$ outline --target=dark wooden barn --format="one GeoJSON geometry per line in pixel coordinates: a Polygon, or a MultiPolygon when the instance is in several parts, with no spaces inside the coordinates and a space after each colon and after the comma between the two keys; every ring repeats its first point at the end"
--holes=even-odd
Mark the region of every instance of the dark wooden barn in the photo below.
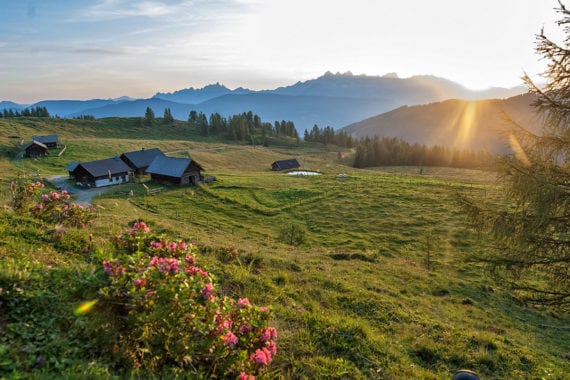
{"type": "Polygon", "coordinates": [[[126,163],[136,174],[145,174],[146,170],[154,159],[158,156],[164,156],[164,154],[159,148],[145,149],[143,148],[142,150],[124,153],[119,158],[126,163]]]}
{"type": "Polygon", "coordinates": [[[33,136],[32,139],[33,140],[40,142],[47,146],[49,148],[57,148],[59,145],[58,135],[53,134],[55,135],[43,135],[33,136]]]}
{"type": "Polygon", "coordinates": [[[165,182],[183,185],[190,184],[194,185],[204,180],[201,171],[205,170],[196,162],[189,158],[176,158],[158,155],[152,162],[146,171],[151,176],[151,180],[159,182],[165,182]]]}
{"type": "Polygon", "coordinates": [[[271,167],[273,171],[279,171],[284,170],[295,169],[300,167],[300,165],[297,160],[298,159],[288,159],[286,160],[282,160],[276,161],[271,164],[271,167]]]}
{"type": "Polygon", "coordinates": [[[118,157],[87,162],[77,164],[70,174],[74,177],[76,181],[87,186],[99,187],[125,183],[129,182],[132,169],[118,157]]]}
{"type": "Polygon", "coordinates": [[[47,146],[39,141],[34,140],[30,143],[24,148],[25,152],[25,157],[35,158],[38,157],[45,156],[49,154],[49,150],[47,146]]]}

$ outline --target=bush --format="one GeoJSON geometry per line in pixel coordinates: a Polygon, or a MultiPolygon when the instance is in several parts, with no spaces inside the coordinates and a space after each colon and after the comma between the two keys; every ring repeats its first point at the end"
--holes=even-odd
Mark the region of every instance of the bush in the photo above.
{"type": "Polygon", "coordinates": [[[305,242],[306,238],[306,229],[304,226],[294,223],[292,223],[283,228],[280,234],[280,240],[285,243],[294,246],[300,246],[305,242]]]}
{"type": "Polygon", "coordinates": [[[118,350],[122,358],[135,368],[160,373],[171,372],[195,376],[247,378],[254,375],[265,375],[276,351],[277,330],[267,325],[271,315],[269,308],[253,306],[247,298],[235,300],[228,297],[218,297],[213,276],[198,265],[193,246],[182,241],[169,241],[159,236],[153,236],[145,222],[135,222],[128,233],[124,233],[115,240],[120,249],[116,258],[103,261],[103,269],[109,278],[109,285],[100,291],[108,304],[120,304],[124,306],[126,322],[118,350]]]}

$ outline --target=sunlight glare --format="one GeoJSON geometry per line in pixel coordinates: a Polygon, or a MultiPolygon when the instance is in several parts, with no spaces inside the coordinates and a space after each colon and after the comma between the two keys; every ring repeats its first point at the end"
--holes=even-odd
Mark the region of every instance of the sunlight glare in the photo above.
{"type": "Polygon", "coordinates": [[[89,301],[86,301],[79,305],[74,311],[75,316],[83,315],[90,311],[97,302],[97,300],[93,300],[89,301]]]}
{"type": "Polygon", "coordinates": [[[511,133],[509,136],[509,140],[511,148],[514,152],[515,156],[523,165],[527,167],[531,165],[530,161],[528,157],[523,148],[514,134],[511,133]]]}

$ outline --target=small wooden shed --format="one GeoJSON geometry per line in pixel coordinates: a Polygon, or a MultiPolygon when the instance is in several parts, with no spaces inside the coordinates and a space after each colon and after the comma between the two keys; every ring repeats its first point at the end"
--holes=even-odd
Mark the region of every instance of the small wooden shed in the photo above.
{"type": "Polygon", "coordinates": [[[289,159],[285,160],[280,160],[276,161],[271,164],[271,168],[273,171],[277,171],[293,169],[299,168],[300,166],[299,162],[295,159],[289,159]]]}
{"type": "Polygon", "coordinates": [[[49,150],[48,147],[44,144],[38,141],[34,140],[30,143],[24,148],[25,152],[25,157],[35,158],[38,157],[45,156],[49,154],[49,150]]]}
{"type": "Polygon", "coordinates": [[[57,148],[59,145],[58,135],[54,134],[52,135],[41,135],[33,136],[32,139],[33,140],[40,142],[47,146],[49,148],[57,148]]]}
{"type": "Polygon", "coordinates": [[[190,158],[179,158],[169,157],[162,155],[157,155],[149,166],[146,171],[151,176],[151,180],[159,182],[164,182],[183,185],[194,185],[200,182],[203,182],[204,178],[201,173],[204,169],[196,162],[190,158]]]}

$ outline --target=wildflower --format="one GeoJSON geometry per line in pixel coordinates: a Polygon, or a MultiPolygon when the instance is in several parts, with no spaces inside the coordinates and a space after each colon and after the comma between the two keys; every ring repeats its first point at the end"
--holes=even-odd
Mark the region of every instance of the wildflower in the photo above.
{"type": "Polygon", "coordinates": [[[207,277],[208,275],[208,273],[200,268],[195,266],[187,266],[185,269],[186,273],[192,276],[196,274],[198,274],[202,276],[203,277],[207,277]]]}
{"type": "MultiPolygon", "coordinates": [[[[226,319],[222,321],[218,324],[216,331],[216,332],[220,333],[224,331],[225,330],[230,330],[233,325],[233,321],[230,319],[226,319]]],[[[218,317],[220,317],[219,314],[218,317]]]]}
{"type": "Polygon", "coordinates": [[[157,249],[158,250],[162,249],[162,246],[161,242],[151,241],[150,244],[151,248],[157,249]]]}
{"type": "Polygon", "coordinates": [[[214,288],[212,284],[210,283],[209,283],[205,285],[202,290],[202,297],[206,300],[213,301],[214,299],[214,288]]]}
{"type": "Polygon", "coordinates": [[[238,337],[231,332],[229,332],[225,335],[224,340],[224,344],[231,347],[235,346],[238,342],[238,337]]]}
{"type": "Polygon", "coordinates": [[[272,339],[277,338],[277,332],[275,328],[273,327],[267,327],[264,332],[261,336],[260,339],[262,342],[266,342],[272,339]]]}
{"type": "Polygon", "coordinates": [[[245,372],[241,372],[239,376],[238,380],[255,380],[255,376],[246,374],[245,372]]]}
{"type": "Polygon", "coordinates": [[[185,261],[187,265],[192,265],[196,263],[196,259],[195,257],[191,255],[187,255],[185,258],[185,261]]]}
{"type": "Polygon", "coordinates": [[[269,341],[267,345],[267,347],[269,351],[273,355],[275,355],[277,351],[277,346],[275,342],[273,341],[269,341]]]}
{"type": "Polygon", "coordinates": [[[153,267],[157,268],[160,272],[166,272],[177,273],[179,270],[179,264],[177,259],[173,258],[161,258],[154,256],[149,263],[148,267],[153,267]]]}
{"type": "Polygon", "coordinates": [[[36,205],[36,209],[40,210],[44,208],[44,207],[43,203],[39,203],[36,205]]]}
{"type": "Polygon", "coordinates": [[[241,334],[245,334],[250,332],[252,331],[252,327],[251,326],[246,324],[247,325],[244,325],[240,326],[239,331],[241,334]]]}
{"type": "Polygon", "coordinates": [[[235,257],[233,258],[237,258],[237,257],[239,253],[237,249],[235,249],[232,251],[232,255],[235,257]]]}
{"type": "Polygon", "coordinates": [[[103,261],[102,265],[106,274],[110,276],[117,276],[122,274],[126,272],[126,268],[117,263],[110,261],[103,261]]]}
{"type": "Polygon", "coordinates": [[[260,365],[264,365],[268,364],[272,361],[272,357],[271,353],[267,348],[263,347],[262,349],[257,349],[254,353],[250,355],[250,360],[255,362],[260,365]]]}
{"type": "Polygon", "coordinates": [[[237,305],[238,309],[242,309],[247,307],[251,307],[251,304],[248,298],[243,298],[238,300],[237,305]]]}
{"type": "Polygon", "coordinates": [[[150,228],[147,226],[145,222],[141,221],[142,222],[135,222],[132,227],[130,233],[131,236],[135,236],[136,235],[140,232],[146,233],[150,232],[150,228]]]}
{"type": "Polygon", "coordinates": [[[133,281],[133,285],[137,287],[145,287],[147,283],[147,281],[146,279],[138,278],[133,281]]]}

